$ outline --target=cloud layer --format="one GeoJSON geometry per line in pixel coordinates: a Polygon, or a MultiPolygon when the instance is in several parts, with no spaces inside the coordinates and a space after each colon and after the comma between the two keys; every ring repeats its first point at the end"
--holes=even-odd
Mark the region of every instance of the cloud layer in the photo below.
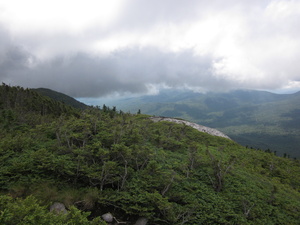
{"type": "Polygon", "coordinates": [[[300,88],[300,65],[297,61],[300,57],[300,1],[284,0],[245,1],[231,0],[227,1],[215,0],[209,2],[196,0],[186,1],[178,0],[166,1],[126,0],[103,4],[93,0],[83,2],[79,1],[52,1],[46,5],[40,1],[29,0],[20,8],[16,0],[12,0],[5,4],[0,2],[0,80],[6,83],[31,87],[46,87],[63,92],[75,97],[97,97],[115,94],[139,93],[144,94],[156,87],[166,87],[187,88],[199,91],[220,91],[243,88],[271,90],[289,88],[300,88]]]}

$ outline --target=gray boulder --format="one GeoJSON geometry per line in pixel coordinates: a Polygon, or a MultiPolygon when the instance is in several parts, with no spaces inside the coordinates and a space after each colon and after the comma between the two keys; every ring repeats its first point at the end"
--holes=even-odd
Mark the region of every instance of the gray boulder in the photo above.
{"type": "Polygon", "coordinates": [[[113,222],[113,215],[110,213],[106,213],[102,215],[102,217],[104,221],[109,223],[113,222]]]}
{"type": "Polygon", "coordinates": [[[148,219],[144,217],[140,217],[136,222],[134,225],[146,225],[148,221],[148,219]]]}
{"type": "Polygon", "coordinates": [[[53,213],[59,214],[61,213],[66,214],[67,212],[67,211],[64,204],[63,203],[55,202],[54,204],[50,206],[50,212],[55,212],[53,213]]]}

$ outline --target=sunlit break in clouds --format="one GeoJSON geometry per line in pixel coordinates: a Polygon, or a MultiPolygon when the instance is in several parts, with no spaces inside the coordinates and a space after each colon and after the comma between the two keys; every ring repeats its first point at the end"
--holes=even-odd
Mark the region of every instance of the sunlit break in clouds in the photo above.
{"type": "Polygon", "coordinates": [[[167,0],[163,1],[129,0],[98,1],[94,0],[77,1],[63,0],[44,1],[34,0],[21,1],[13,0],[0,0],[0,72],[1,81],[13,85],[19,85],[27,87],[47,87],[77,97],[100,97],[112,95],[139,94],[156,93],[161,88],[185,88],[197,91],[225,91],[235,89],[254,89],[276,91],[300,90],[300,65],[297,61],[300,57],[300,0],[227,0],[199,1],[167,0]]]}

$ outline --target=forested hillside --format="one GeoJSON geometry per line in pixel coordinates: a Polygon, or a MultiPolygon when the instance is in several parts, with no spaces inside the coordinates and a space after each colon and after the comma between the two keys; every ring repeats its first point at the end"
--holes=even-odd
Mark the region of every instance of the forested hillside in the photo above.
{"type": "Polygon", "coordinates": [[[242,145],[265,150],[270,150],[277,153],[277,155],[288,157],[296,157],[300,159],[300,92],[293,94],[276,94],[264,91],[241,90],[224,93],[209,93],[203,94],[190,91],[170,90],[163,90],[158,95],[126,98],[115,101],[105,102],[105,104],[112,105],[118,105],[119,108],[125,111],[135,112],[139,109],[144,113],[157,116],[176,117],[182,118],[202,125],[218,129],[242,145]]]}
{"type": "Polygon", "coordinates": [[[82,109],[86,109],[88,106],[84,104],[69,96],[59,92],[54,91],[50,89],[44,88],[38,88],[32,90],[35,91],[39,93],[44,96],[47,96],[57,101],[59,101],[71,106],[75,108],[82,109]]]}
{"type": "Polygon", "coordinates": [[[109,107],[91,107],[85,110],[78,110],[43,96],[32,90],[8,86],[3,84],[0,89],[0,224],[106,224],[100,216],[109,212],[113,215],[115,224],[134,224],[140,217],[152,224],[298,224],[300,220],[300,160],[284,158],[259,150],[245,148],[230,140],[200,132],[186,125],[167,122],[153,122],[148,115],[125,113],[109,107]],[[49,206],[56,202],[63,203],[69,212],[57,215],[49,210],[49,206]]]}

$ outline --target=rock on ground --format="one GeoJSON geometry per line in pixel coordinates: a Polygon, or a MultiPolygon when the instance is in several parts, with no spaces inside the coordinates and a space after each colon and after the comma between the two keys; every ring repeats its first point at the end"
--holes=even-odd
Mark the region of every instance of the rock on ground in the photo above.
{"type": "Polygon", "coordinates": [[[136,222],[134,225],[146,225],[148,221],[148,219],[144,217],[140,217],[136,222]]]}
{"type": "Polygon", "coordinates": [[[50,212],[54,212],[58,214],[61,213],[66,214],[67,212],[67,211],[64,204],[63,203],[55,202],[54,204],[50,206],[50,212]]]}
{"type": "Polygon", "coordinates": [[[229,137],[220,131],[212,128],[207,127],[194,123],[183,120],[176,119],[172,118],[164,117],[150,117],[151,120],[155,122],[165,121],[169,122],[173,122],[179,124],[184,124],[198,130],[198,131],[207,133],[214,136],[217,136],[229,139],[231,140],[229,137]]]}
{"type": "Polygon", "coordinates": [[[104,221],[109,223],[113,222],[113,215],[110,213],[106,213],[102,215],[102,217],[104,221]]]}

